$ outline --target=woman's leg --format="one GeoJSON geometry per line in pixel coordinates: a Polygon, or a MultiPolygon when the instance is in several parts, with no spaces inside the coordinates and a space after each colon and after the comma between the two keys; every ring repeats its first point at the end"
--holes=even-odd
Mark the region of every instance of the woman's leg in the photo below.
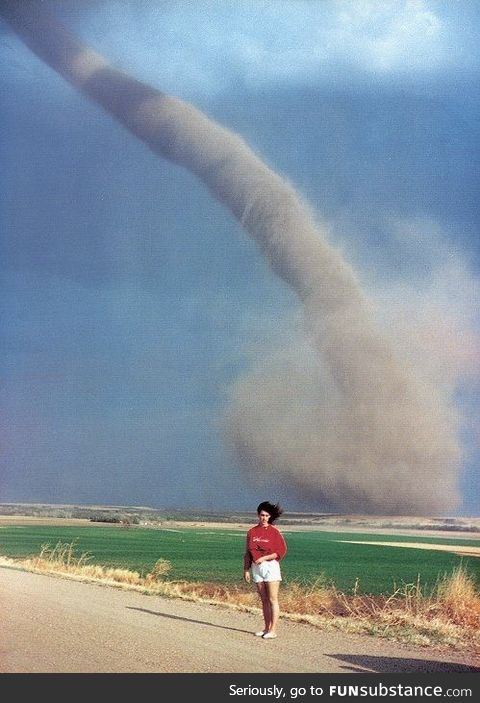
{"type": "Polygon", "coordinates": [[[265,625],[265,632],[270,631],[272,621],[272,617],[269,593],[266,587],[268,585],[264,582],[260,582],[256,584],[258,592],[260,596],[262,604],[262,608],[265,625]]]}
{"type": "Polygon", "coordinates": [[[266,593],[269,604],[270,621],[270,625],[267,632],[275,633],[279,617],[279,606],[278,597],[280,581],[264,582],[264,584],[266,593]]]}

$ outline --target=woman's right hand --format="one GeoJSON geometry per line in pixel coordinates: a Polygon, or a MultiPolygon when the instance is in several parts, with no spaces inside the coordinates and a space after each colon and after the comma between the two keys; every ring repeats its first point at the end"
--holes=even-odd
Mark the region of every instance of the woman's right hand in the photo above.
{"type": "Polygon", "coordinates": [[[244,573],[244,579],[246,583],[250,583],[251,579],[250,571],[249,570],[245,570],[244,573]]]}

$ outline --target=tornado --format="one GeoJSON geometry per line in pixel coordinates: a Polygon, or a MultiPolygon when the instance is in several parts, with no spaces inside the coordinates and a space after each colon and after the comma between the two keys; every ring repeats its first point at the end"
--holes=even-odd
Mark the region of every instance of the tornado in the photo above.
{"type": "Polygon", "coordinates": [[[457,419],[448,397],[441,390],[428,384],[411,364],[397,353],[393,344],[375,321],[374,308],[351,266],[329,242],[327,228],[318,222],[289,183],[260,160],[241,138],[213,121],[193,106],[141,82],[109,64],[103,56],[83,44],[37,1],[0,0],[0,14],[29,48],[61,76],[115,118],[159,156],[193,172],[251,235],[274,272],[294,290],[303,307],[304,329],[303,348],[310,350],[305,365],[292,347],[288,363],[279,364],[266,356],[256,368],[237,379],[230,389],[225,424],[226,442],[236,453],[238,463],[253,484],[260,482],[274,495],[278,487],[300,504],[357,513],[433,515],[453,510],[459,503],[458,482],[461,452],[457,438],[457,419]]]}

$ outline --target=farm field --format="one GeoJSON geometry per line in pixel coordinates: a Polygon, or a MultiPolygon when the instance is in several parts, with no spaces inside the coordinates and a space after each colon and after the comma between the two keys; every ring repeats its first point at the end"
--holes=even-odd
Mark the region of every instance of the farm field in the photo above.
{"type": "MultiPolygon", "coordinates": [[[[480,559],[473,556],[460,556],[453,552],[432,549],[432,545],[480,549],[480,540],[364,533],[295,531],[283,529],[290,551],[283,564],[284,581],[312,584],[319,578],[324,578],[345,593],[353,592],[356,582],[358,592],[374,594],[389,593],[405,584],[416,583],[418,576],[425,592],[433,589],[438,579],[462,563],[480,586],[480,559]],[[383,543],[404,543],[406,547],[390,546],[383,543]]],[[[173,567],[168,576],[170,580],[234,583],[242,583],[242,557],[244,549],[245,531],[217,528],[163,528],[157,529],[107,527],[11,526],[0,528],[0,555],[21,558],[38,555],[43,544],[69,543],[74,542],[76,555],[86,552],[90,555],[89,563],[125,568],[147,574],[158,558],[168,559],[173,567]]]]}

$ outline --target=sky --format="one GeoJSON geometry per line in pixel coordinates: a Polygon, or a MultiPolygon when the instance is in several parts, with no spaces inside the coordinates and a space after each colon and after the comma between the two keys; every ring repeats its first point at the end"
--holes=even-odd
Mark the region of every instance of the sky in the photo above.
{"type": "MultiPolygon", "coordinates": [[[[225,436],[225,411],[238,378],[266,358],[281,357],[302,323],[297,297],[271,270],[246,232],[191,173],[155,155],[35,57],[2,22],[0,26],[0,149],[1,345],[2,353],[0,501],[139,505],[234,510],[254,509],[261,499],[280,499],[290,510],[336,510],[336,505],[310,502],[279,481],[244,473],[225,436]]],[[[478,360],[479,356],[478,281],[480,265],[478,187],[480,11],[476,2],[246,0],[201,2],[88,0],[84,3],[51,1],[45,4],[77,35],[123,71],[193,104],[228,129],[239,134],[268,165],[288,180],[328,230],[329,240],[352,266],[374,306],[376,319],[397,349],[439,393],[451,409],[462,454],[458,482],[461,499],[456,515],[480,515],[478,360]]],[[[305,358],[299,347],[297,365],[305,358]]]]}

